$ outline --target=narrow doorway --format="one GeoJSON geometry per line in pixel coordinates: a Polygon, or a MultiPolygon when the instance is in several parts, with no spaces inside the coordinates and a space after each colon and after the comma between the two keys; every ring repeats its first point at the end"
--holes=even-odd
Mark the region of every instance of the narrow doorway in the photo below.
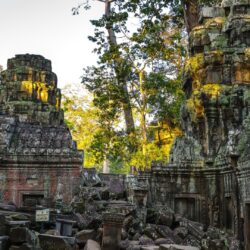
{"type": "Polygon", "coordinates": [[[31,207],[35,207],[37,205],[41,205],[42,200],[44,197],[44,195],[40,194],[24,194],[23,197],[23,206],[31,207]]]}

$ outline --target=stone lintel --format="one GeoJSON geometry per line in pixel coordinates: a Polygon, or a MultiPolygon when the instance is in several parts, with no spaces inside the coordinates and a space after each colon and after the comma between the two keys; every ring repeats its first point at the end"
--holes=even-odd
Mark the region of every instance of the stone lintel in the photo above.
{"type": "Polygon", "coordinates": [[[123,223],[125,216],[123,214],[119,213],[104,213],[103,216],[103,221],[104,225],[110,225],[119,227],[123,225],[123,223]]]}

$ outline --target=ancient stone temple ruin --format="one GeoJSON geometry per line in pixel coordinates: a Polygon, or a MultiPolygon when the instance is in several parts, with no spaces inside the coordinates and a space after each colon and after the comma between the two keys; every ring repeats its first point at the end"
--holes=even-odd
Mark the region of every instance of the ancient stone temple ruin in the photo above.
{"type": "Polygon", "coordinates": [[[224,0],[220,6],[202,8],[200,15],[200,25],[194,28],[190,34],[189,38],[190,58],[185,67],[184,89],[186,96],[186,102],[182,109],[182,127],[185,134],[176,140],[172,148],[169,165],[153,164],[151,172],[144,175],[150,188],[151,202],[166,204],[177,212],[190,219],[231,232],[241,240],[245,240],[246,249],[250,249],[250,103],[250,2],[246,0],[224,0]]]}
{"type": "Polygon", "coordinates": [[[0,93],[0,202],[12,202],[18,206],[26,206],[29,204],[34,203],[38,205],[42,202],[53,202],[57,199],[65,201],[70,201],[72,197],[72,191],[77,184],[83,160],[82,152],[78,151],[69,131],[64,122],[64,114],[60,107],[61,101],[61,95],[60,91],[57,87],[57,78],[56,74],[52,72],[51,62],[42,56],[25,54],[27,55],[20,55],[8,60],[7,70],[1,72],[0,93]]]}
{"type": "Polygon", "coordinates": [[[60,107],[60,92],[57,88],[57,77],[51,70],[51,63],[42,57],[33,55],[19,55],[8,61],[8,69],[1,73],[0,94],[0,202],[13,202],[18,206],[30,206],[36,209],[49,208],[52,215],[45,228],[34,222],[34,218],[21,214],[26,221],[19,221],[20,215],[4,212],[0,217],[0,250],[3,243],[16,249],[29,246],[24,249],[37,249],[132,250],[167,250],[174,249],[231,250],[250,249],[250,0],[223,0],[220,6],[201,8],[199,26],[195,27],[189,35],[189,50],[190,58],[186,64],[183,84],[186,100],[181,110],[182,136],[178,137],[172,147],[169,164],[153,163],[151,170],[134,175],[97,174],[95,169],[84,169],[80,175],[82,163],[82,153],[77,150],[69,131],[63,120],[63,113],[60,107]],[[50,203],[59,200],[69,205],[67,211],[50,203]],[[40,244],[30,240],[30,235],[34,234],[33,229],[37,232],[40,244]],[[75,186],[79,187],[73,192],[75,186]]]}

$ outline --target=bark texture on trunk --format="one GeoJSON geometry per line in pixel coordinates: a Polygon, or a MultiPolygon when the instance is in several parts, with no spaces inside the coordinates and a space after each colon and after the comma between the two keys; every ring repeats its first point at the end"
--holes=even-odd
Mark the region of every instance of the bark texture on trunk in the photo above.
{"type": "MultiPolygon", "coordinates": [[[[123,85],[122,86],[124,98],[121,99],[124,116],[126,127],[127,134],[132,135],[130,134],[134,134],[135,130],[134,120],[133,117],[132,110],[130,102],[129,94],[128,90],[127,83],[126,79],[122,79],[125,81],[121,81],[118,83],[123,85]]],[[[109,41],[111,45],[117,45],[117,41],[115,33],[113,29],[111,28],[107,28],[109,41]]],[[[108,17],[110,14],[111,6],[111,2],[110,0],[106,0],[105,3],[105,15],[108,17]]],[[[120,77],[118,76],[117,75],[118,82],[120,77]]]]}
{"type": "Polygon", "coordinates": [[[184,16],[186,28],[188,33],[190,33],[190,32],[194,27],[198,26],[199,16],[199,5],[198,0],[182,0],[182,2],[184,10],[184,16]]]}
{"type": "Polygon", "coordinates": [[[103,163],[103,173],[108,174],[110,173],[109,162],[106,156],[107,155],[105,155],[103,163]]]}

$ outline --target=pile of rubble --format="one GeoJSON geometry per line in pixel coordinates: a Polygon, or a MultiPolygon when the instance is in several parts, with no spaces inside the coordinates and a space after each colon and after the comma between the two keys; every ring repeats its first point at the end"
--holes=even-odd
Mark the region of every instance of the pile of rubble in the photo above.
{"type": "MultiPolygon", "coordinates": [[[[176,214],[166,206],[159,204],[152,206],[147,205],[147,192],[146,188],[128,180],[125,187],[123,183],[116,179],[115,185],[102,181],[94,171],[85,171],[82,175],[82,182],[79,188],[75,192],[75,196],[70,204],[63,204],[58,200],[54,208],[49,209],[50,212],[49,221],[39,222],[35,213],[28,213],[13,211],[13,206],[1,206],[9,211],[0,210],[0,249],[23,250],[53,249],[62,250],[80,249],[89,250],[96,250],[100,249],[107,250],[155,250],[176,249],[195,250],[202,249],[213,250],[240,249],[240,245],[238,241],[218,229],[210,227],[207,228],[202,224],[188,220],[176,214]],[[133,202],[130,201],[132,195],[133,202]]],[[[37,211],[45,211],[47,209],[39,207],[37,211]]]]}

